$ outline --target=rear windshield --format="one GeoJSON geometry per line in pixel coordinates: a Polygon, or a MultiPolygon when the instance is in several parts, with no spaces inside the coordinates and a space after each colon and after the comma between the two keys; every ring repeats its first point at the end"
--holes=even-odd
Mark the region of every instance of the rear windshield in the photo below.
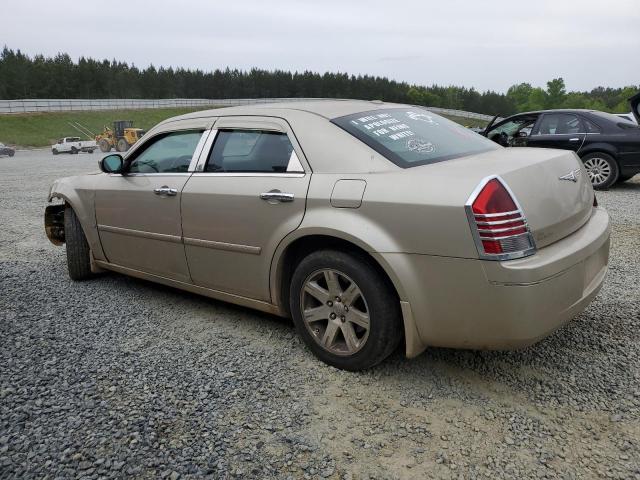
{"type": "Polygon", "coordinates": [[[625,121],[634,125],[635,126],[635,122],[631,118],[632,113],[626,116],[626,120],[620,116],[604,112],[598,111],[592,111],[591,113],[596,116],[601,118],[606,119],[617,124],[621,123],[625,121]]]}
{"type": "Polygon", "coordinates": [[[464,127],[422,108],[414,107],[386,109],[363,112],[333,119],[332,122],[348,132],[400,167],[405,168],[433,163],[502,148],[494,142],[464,127]]]}

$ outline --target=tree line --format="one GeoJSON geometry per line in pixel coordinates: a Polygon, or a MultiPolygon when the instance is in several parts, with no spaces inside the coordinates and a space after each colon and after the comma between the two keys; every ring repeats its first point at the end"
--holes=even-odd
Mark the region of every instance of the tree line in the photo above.
{"type": "Polygon", "coordinates": [[[75,63],[68,54],[60,53],[52,57],[41,55],[30,56],[5,46],[0,55],[0,99],[67,98],[213,98],[314,97],[372,99],[503,115],[530,110],[554,108],[587,108],[613,112],[625,112],[629,110],[627,100],[640,89],[640,85],[621,88],[596,88],[588,92],[567,92],[562,77],[548,81],[546,89],[523,83],[510,87],[506,93],[491,91],[480,92],[472,88],[453,86],[420,86],[392,80],[385,77],[340,73],[292,72],[281,70],[266,70],[254,68],[248,71],[226,68],[209,72],[181,68],[149,67],[141,69],[122,61],[99,60],[82,57],[75,63]]]}

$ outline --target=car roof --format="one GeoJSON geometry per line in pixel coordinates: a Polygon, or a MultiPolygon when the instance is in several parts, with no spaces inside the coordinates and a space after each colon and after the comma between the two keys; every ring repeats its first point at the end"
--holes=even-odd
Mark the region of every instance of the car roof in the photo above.
{"type": "Polygon", "coordinates": [[[195,118],[228,116],[269,115],[271,111],[280,113],[284,110],[291,110],[302,111],[329,119],[357,113],[381,109],[396,108],[406,106],[402,104],[389,103],[376,100],[371,101],[363,100],[339,99],[313,99],[313,100],[274,102],[276,103],[260,103],[198,111],[172,118],[173,121],[195,118]]]}
{"type": "Polygon", "coordinates": [[[547,110],[541,110],[524,112],[511,115],[510,117],[524,115],[540,114],[547,113],[590,113],[596,111],[592,109],[549,109],[547,110]]]}

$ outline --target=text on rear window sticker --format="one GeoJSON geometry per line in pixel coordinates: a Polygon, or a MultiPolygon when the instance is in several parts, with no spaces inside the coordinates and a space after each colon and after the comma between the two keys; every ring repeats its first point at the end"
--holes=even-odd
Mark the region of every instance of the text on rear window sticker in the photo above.
{"type": "Polygon", "coordinates": [[[384,137],[393,140],[397,140],[415,135],[408,125],[404,123],[400,120],[387,113],[364,116],[350,121],[350,123],[369,132],[372,135],[376,137],[384,137]]]}

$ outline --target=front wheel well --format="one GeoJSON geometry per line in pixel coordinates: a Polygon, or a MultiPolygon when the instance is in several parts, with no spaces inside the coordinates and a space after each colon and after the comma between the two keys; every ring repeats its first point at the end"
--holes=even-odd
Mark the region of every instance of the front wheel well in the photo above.
{"type": "Polygon", "coordinates": [[[65,243],[65,235],[64,220],[66,203],[48,205],[45,209],[44,221],[46,234],[48,238],[54,245],[59,246],[65,243]]]}
{"type": "Polygon", "coordinates": [[[399,295],[389,276],[379,262],[365,250],[352,242],[339,238],[326,235],[309,235],[297,239],[287,246],[280,259],[279,290],[279,296],[278,300],[282,310],[289,316],[291,315],[289,303],[289,293],[292,276],[295,269],[301,260],[309,254],[316,251],[331,249],[354,254],[364,259],[372,265],[378,272],[388,285],[399,303],[400,299],[399,295]]]}

